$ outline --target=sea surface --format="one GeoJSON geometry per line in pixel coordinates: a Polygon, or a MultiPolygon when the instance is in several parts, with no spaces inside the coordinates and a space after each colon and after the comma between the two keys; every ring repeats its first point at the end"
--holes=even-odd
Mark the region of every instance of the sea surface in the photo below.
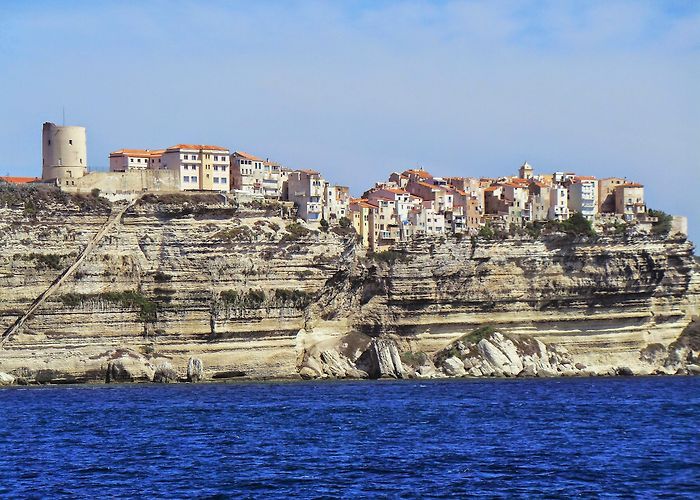
{"type": "Polygon", "coordinates": [[[630,497],[700,498],[700,377],[659,377],[651,378],[623,378],[267,383],[93,386],[11,388],[0,390],[0,497],[83,497],[252,498],[293,497],[434,498],[481,496],[509,498],[630,497]]]}

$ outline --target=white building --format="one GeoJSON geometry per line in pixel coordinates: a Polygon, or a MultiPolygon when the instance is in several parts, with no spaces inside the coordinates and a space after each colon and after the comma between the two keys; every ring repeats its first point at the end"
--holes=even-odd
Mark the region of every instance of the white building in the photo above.
{"type": "Polygon", "coordinates": [[[299,217],[308,222],[315,223],[319,223],[322,217],[324,191],[326,183],[319,173],[312,170],[296,170],[288,174],[288,200],[293,202],[297,205],[299,217]]]}
{"type": "Polygon", "coordinates": [[[568,190],[562,186],[558,185],[552,187],[550,190],[550,205],[548,215],[548,219],[561,221],[569,219],[570,213],[568,206],[568,190]]]}
{"type": "Polygon", "coordinates": [[[125,172],[137,170],[159,169],[161,164],[161,158],[164,150],[120,149],[109,154],[109,170],[112,172],[125,172]]]}
{"type": "Polygon", "coordinates": [[[179,172],[181,190],[199,190],[228,192],[230,188],[229,150],[223,147],[207,145],[179,144],[166,149],[161,156],[160,168],[179,172]]]}
{"type": "Polygon", "coordinates": [[[594,220],[598,211],[598,182],[595,177],[583,176],[577,176],[569,187],[569,201],[568,205],[571,212],[579,212],[590,221],[594,220]]]}
{"type": "Polygon", "coordinates": [[[436,212],[433,208],[423,207],[413,210],[409,215],[409,221],[414,227],[416,235],[417,234],[440,235],[445,234],[445,220],[444,215],[436,212]]]}

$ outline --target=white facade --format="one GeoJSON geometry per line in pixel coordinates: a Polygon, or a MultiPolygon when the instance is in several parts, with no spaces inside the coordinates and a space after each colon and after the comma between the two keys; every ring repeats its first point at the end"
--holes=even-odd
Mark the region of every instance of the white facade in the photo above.
{"type": "Polygon", "coordinates": [[[582,178],[578,178],[574,183],[569,186],[569,209],[573,212],[579,212],[587,219],[593,221],[598,211],[598,183],[596,179],[582,178]]]}
{"type": "Polygon", "coordinates": [[[180,185],[181,190],[199,190],[228,192],[230,188],[229,150],[218,146],[178,144],[167,149],[162,153],[160,168],[176,171],[179,175],[180,185]]]}
{"type": "Polygon", "coordinates": [[[443,214],[439,214],[433,208],[422,207],[421,209],[415,210],[409,215],[409,221],[415,228],[415,233],[419,233],[431,235],[440,235],[445,233],[445,219],[443,214]]]}
{"type": "Polygon", "coordinates": [[[123,149],[109,154],[109,168],[111,172],[118,172],[137,171],[151,169],[156,169],[160,168],[162,154],[165,150],[149,150],[127,149],[123,149]]]}
{"type": "Polygon", "coordinates": [[[559,186],[555,186],[550,189],[550,205],[547,219],[560,221],[569,219],[570,213],[568,206],[568,191],[565,187],[559,186]]]}
{"type": "Polygon", "coordinates": [[[315,223],[319,223],[322,219],[324,191],[326,183],[319,173],[311,170],[299,170],[289,173],[288,180],[288,200],[293,202],[297,205],[299,217],[308,222],[315,223]]]}

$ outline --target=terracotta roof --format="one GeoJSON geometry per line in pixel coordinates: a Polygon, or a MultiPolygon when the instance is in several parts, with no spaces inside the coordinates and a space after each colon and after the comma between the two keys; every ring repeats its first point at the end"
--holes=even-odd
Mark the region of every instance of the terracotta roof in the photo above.
{"type": "Polygon", "coordinates": [[[409,175],[413,174],[420,175],[424,176],[426,178],[430,178],[434,177],[431,174],[424,170],[420,169],[409,169],[403,172],[404,175],[409,175]]]}
{"type": "Polygon", "coordinates": [[[396,194],[407,194],[407,191],[403,190],[404,189],[388,188],[381,188],[384,189],[386,191],[396,194]]]}
{"type": "Polygon", "coordinates": [[[419,181],[416,183],[422,186],[430,188],[434,188],[437,189],[438,187],[438,186],[421,181],[419,181]]]}
{"type": "Polygon", "coordinates": [[[501,187],[502,186],[490,186],[484,189],[485,192],[490,192],[495,191],[501,187]]]}
{"type": "Polygon", "coordinates": [[[596,180],[598,179],[594,176],[576,176],[575,179],[578,180],[596,180]]]}
{"type": "Polygon", "coordinates": [[[644,187],[643,185],[638,183],[632,182],[628,182],[620,185],[622,187],[628,187],[639,188],[644,187]]]}
{"type": "Polygon", "coordinates": [[[249,160],[258,161],[264,161],[264,160],[253,155],[240,151],[234,151],[234,153],[233,154],[244,158],[249,160]]]}
{"type": "Polygon", "coordinates": [[[296,172],[300,172],[304,173],[308,175],[320,175],[318,171],[313,170],[309,169],[297,169],[296,172]]]}
{"type": "Polygon", "coordinates": [[[167,151],[180,150],[197,150],[218,151],[222,151],[229,152],[228,148],[218,146],[210,145],[185,144],[178,144],[167,148],[167,151]]]}
{"type": "Polygon", "coordinates": [[[127,156],[154,157],[161,156],[165,150],[159,149],[160,150],[136,149],[122,149],[117,151],[110,153],[109,157],[116,156],[127,156]]]}
{"type": "Polygon", "coordinates": [[[4,181],[8,183],[19,184],[27,183],[36,182],[40,181],[41,179],[37,177],[28,177],[6,176],[0,176],[0,180],[4,181]]]}

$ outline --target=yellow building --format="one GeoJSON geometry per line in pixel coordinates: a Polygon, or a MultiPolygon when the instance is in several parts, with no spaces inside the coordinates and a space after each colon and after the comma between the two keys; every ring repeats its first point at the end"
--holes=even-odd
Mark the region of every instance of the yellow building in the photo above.
{"type": "Polygon", "coordinates": [[[196,190],[228,192],[230,188],[230,177],[229,150],[223,147],[208,145],[179,144],[168,148],[162,153],[160,168],[177,171],[179,175],[181,190],[196,190]]]}

